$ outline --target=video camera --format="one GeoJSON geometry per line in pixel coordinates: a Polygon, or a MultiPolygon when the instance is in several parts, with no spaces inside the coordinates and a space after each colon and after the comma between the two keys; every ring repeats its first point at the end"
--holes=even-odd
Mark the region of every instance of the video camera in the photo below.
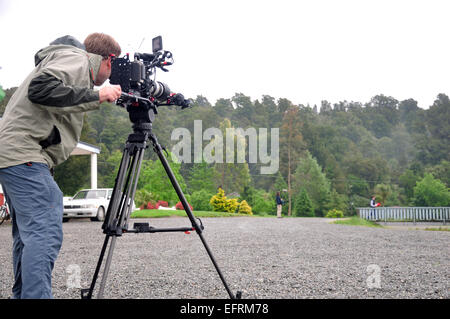
{"type": "Polygon", "coordinates": [[[185,99],[182,94],[176,94],[171,92],[167,84],[155,80],[150,78],[156,73],[156,67],[168,73],[167,67],[174,63],[172,52],[162,50],[162,37],[158,36],[152,40],[152,49],[153,53],[134,53],[134,61],[130,61],[129,54],[121,58],[117,57],[112,58],[112,64],[111,75],[109,79],[111,84],[116,84],[120,85],[123,93],[115,104],[125,107],[129,113],[130,120],[134,123],[149,123],[153,122],[158,106],[169,105],[178,105],[184,108],[190,107],[190,100],[185,99]]]}

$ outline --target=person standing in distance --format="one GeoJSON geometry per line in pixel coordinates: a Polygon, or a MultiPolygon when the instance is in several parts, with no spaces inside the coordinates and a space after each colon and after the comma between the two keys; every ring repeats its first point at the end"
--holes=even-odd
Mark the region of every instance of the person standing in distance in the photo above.
{"type": "Polygon", "coordinates": [[[35,56],[35,67],[10,99],[0,124],[0,180],[9,206],[12,220],[14,286],[12,290],[12,298],[53,298],[51,283],[52,270],[62,244],[63,195],[51,174],[53,168],[67,159],[79,141],[83,125],[84,112],[98,109],[101,102],[113,102],[121,96],[121,86],[106,86],[97,91],[93,87],[102,85],[111,75],[111,59],[121,53],[120,45],[110,36],[100,33],[93,33],[86,38],[83,44],[71,36],[64,36],[55,40],[48,46],[38,51],[35,56]]]}

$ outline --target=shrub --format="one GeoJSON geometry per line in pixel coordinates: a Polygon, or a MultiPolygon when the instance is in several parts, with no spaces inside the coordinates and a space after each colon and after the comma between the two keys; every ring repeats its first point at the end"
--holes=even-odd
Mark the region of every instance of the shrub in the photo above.
{"type": "Polygon", "coordinates": [[[192,205],[196,207],[196,210],[201,211],[208,211],[212,209],[210,203],[210,201],[212,194],[205,190],[201,190],[192,193],[190,203],[192,203],[192,205]]]}
{"type": "Polygon", "coordinates": [[[159,207],[159,205],[153,201],[149,201],[146,206],[146,209],[158,209],[159,207]]]}
{"type": "MultiPolygon", "coordinates": [[[[175,206],[177,210],[185,210],[185,209],[182,203],[180,202],[178,202],[175,206]]],[[[192,211],[194,210],[191,204],[188,203],[191,210],[192,211]]]]}
{"type": "Polygon", "coordinates": [[[226,210],[227,201],[224,190],[220,188],[219,188],[217,194],[211,197],[210,202],[210,204],[214,211],[224,212],[228,210],[226,210]]]}
{"type": "Polygon", "coordinates": [[[224,206],[225,212],[234,213],[237,211],[239,204],[237,199],[233,198],[234,199],[230,199],[226,200],[225,207],[224,206]]]}
{"type": "Polygon", "coordinates": [[[414,188],[414,201],[415,205],[420,206],[428,206],[433,207],[446,206],[450,205],[450,192],[448,188],[439,180],[434,178],[432,175],[427,173],[422,180],[419,181],[414,188]]]}
{"type": "Polygon", "coordinates": [[[252,209],[244,199],[240,204],[239,206],[238,213],[241,214],[253,215],[252,210],[252,209]]]}
{"type": "Polygon", "coordinates": [[[154,201],[154,197],[152,193],[144,189],[140,189],[142,190],[138,190],[135,195],[135,204],[140,207],[142,207],[142,206],[146,207],[148,203],[154,201]]]}
{"type": "Polygon", "coordinates": [[[343,218],[344,216],[343,212],[340,210],[335,209],[328,211],[328,212],[325,217],[328,218],[343,218]]]}
{"type": "Polygon", "coordinates": [[[165,207],[169,207],[168,202],[166,201],[158,200],[157,204],[156,204],[158,207],[159,209],[159,206],[165,207]]]}

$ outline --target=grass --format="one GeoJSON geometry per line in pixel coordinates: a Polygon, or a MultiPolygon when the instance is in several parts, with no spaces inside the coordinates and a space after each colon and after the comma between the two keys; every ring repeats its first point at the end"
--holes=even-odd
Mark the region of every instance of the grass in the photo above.
{"type": "Polygon", "coordinates": [[[437,227],[439,228],[433,227],[435,228],[425,228],[425,230],[430,231],[450,231],[450,228],[446,227],[437,227]]]}
{"type": "Polygon", "coordinates": [[[356,216],[352,216],[354,217],[334,221],[335,224],[349,225],[356,226],[377,227],[382,227],[382,226],[372,221],[370,221],[360,218],[356,216]]]}
{"type": "MultiPolygon", "coordinates": [[[[133,218],[151,218],[176,217],[186,217],[187,215],[184,210],[139,210],[132,213],[130,217],[133,218]]],[[[222,212],[204,211],[193,211],[194,217],[228,217],[249,216],[249,215],[229,213],[222,212]]]]}

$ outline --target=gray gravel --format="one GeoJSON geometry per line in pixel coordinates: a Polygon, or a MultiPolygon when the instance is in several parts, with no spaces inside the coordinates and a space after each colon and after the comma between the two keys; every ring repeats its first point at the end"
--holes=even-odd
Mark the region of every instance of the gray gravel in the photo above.
{"type": "MultiPolygon", "coordinates": [[[[202,218],[206,228],[203,234],[233,292],[241,289],[245,298],[449,298],[449,281],[450,277],[449,258],[449,232],[406,229],[372,228],[331,224],[328,219],[305,218],[240,218],[202,218]]],[[[187,235],[180,233],[160,233],[156,234],[127,234],[118,239],[104,298],[229,298],[198,236],[194,233],[187,235]]],[[[77,285],[76,277],[81,279],[81,287],[87,288],[90,284],[104,238],[99,223],[82,220],[72,220],[64,225],[64,242],[53,273],[53,292],[55,298],[80,298],[80,290],[70,286],[77,285]]],[[[2,268],[0,275],[0,299],[9,297],[13,281],[11,258],[11,224],[0,225],[0,261],[2,268]]],[[[138,219],[137,222],[149,221],[154,227],[175,227],[190,226],[187,218],[138,219]]]]}

